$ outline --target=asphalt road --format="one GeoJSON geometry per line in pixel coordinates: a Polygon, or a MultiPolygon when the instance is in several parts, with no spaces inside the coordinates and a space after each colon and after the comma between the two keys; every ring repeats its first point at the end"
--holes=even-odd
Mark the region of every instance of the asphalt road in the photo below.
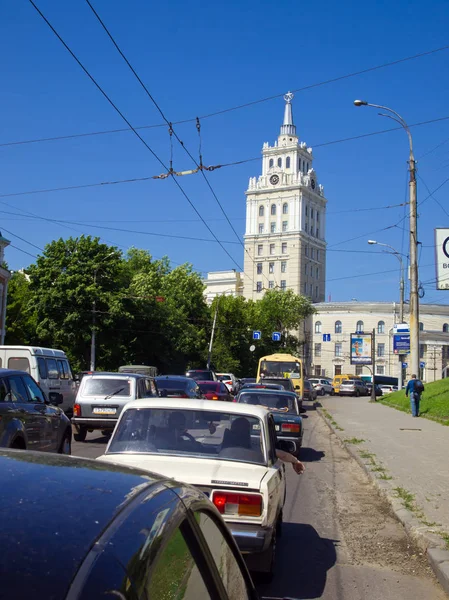
{"type": "MultiPolygon", "coordinates": [[[[442,600],[446,598],[427,563],[426,559],[409,541],[403,529],[391,515],[385,500],[381,499],[363,471],[341,446],[315,411],[309,410],[305,419],[305,436],[301,459],[306,465],[306,474],[299,476],[287,465],[288,489],[284,515],[283,535],[278,544],[277,571],[273,582],[268,586],[257,584],[261,595],[282,598],[341,600],[442,600]]],[[[95,458],[104,452],[108,438],[92,432],[84,443],[73,443],[72,450],[73,455],[95,458]]]]}

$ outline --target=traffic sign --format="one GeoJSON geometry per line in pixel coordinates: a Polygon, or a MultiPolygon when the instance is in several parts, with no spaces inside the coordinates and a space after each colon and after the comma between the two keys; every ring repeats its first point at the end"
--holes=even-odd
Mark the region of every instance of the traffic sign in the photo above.
{"type": "Polygon", "coordinates": [[[330,342],[331,340],[331,334],[323,334],[323,342],[330,342]]]}
{"type": "Polygon", "coordinates": [[[410,350],[410,334],[408,333],[404,334],[393,334],[393,350],[394,354],[407,354],[410,350]]]}
{"type": "Polygon", "coordinates": [[[393,333],[396,334],[403,334],[410,333],[410,328],[408,323],[398,323],[393,325],[393,333]]]}
{"type": "Polygon", "coordinates": [[[425,362],[420,362],[420,368],[424,368],[426,364],[425,362]]]}
{"type": "Polygon", "coordinates": [[[281,341],[281,333],[279,332],[273,332],[272,335],[272,341],[278,342],[281,341]]]}
{"type": "Polygon", "coordinates": [[[402,362],[402,368],[406,368],[405,369],[408,367],[408,363],[404,362],[403,364],[402,362]]]}
{"type": "Polygon", "coordinates": [[[436,284],[437,289],[442,290],[449,290],[449,280],[448,276],[449,272],[449,228],[436,228],[435,233],[436,268],[437,273],[436,284]]]}
{"type": "Polygon", "coordinates": [[[261,338],[261,331],[256,330],[254,331],[253,332],[253,339],[256,340],[260,340],[261,338]]]}

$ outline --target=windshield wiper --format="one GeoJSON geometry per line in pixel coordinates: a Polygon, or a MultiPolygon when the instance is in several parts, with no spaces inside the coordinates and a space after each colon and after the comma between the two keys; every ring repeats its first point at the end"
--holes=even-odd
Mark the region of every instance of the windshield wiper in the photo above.
{"type": "Polygon", "coordinates": [[[105,400],[110,398],[115,395],[119,393],[125,389],[126,388],[122,387],[109,394],[104,397],[105,400]]]}

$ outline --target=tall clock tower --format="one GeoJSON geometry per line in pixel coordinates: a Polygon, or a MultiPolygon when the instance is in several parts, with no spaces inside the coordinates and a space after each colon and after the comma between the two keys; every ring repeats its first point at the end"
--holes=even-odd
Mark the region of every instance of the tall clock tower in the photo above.
{"type": "Polygon", "coordinates": [[[292,104],[293,94],[289,92],[284,97],[285,103],[283,123],[277,140],[272,147],[265,142],[262,151],[262,175],[250,178],[246,198],[246,221],[244,271],[244,296],[255,300],[260,298],[267,289],[291,289],[297,294],[306,295],[314,302],[323,302],[325,297],[326,244],[325,240],[326,208],[327,201],[324,196],[324,187],[318,183],[317,175],[313,167],[312,149],[298,139],[293,119],[292,104]]]}

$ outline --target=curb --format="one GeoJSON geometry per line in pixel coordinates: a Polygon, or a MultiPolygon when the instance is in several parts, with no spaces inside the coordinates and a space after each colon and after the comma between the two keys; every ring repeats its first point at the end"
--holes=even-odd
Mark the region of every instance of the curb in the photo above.
{"type": "Polygon", "coordinates": [[[357,462],[362,468],[376,487],[383,497],[387,499],[395,516],[404,527],[408,536],[416,543],[421,550],[427,554],[428,561],[432,568],[445,593],[449,596],[449,552],[441,538],[437,535],[423,529],[423,525],[412,512],[405,508],[400,500],[394,493],[393,486],[390,481],[380,480],[370,468],[370,464],[361,457],[352,444],[344,442],[341,432],[337,430],[324,413],[322,408],[316,406],[316,411],[328,426],[332,433],[336,436],[340,443],[357,462]]]}

